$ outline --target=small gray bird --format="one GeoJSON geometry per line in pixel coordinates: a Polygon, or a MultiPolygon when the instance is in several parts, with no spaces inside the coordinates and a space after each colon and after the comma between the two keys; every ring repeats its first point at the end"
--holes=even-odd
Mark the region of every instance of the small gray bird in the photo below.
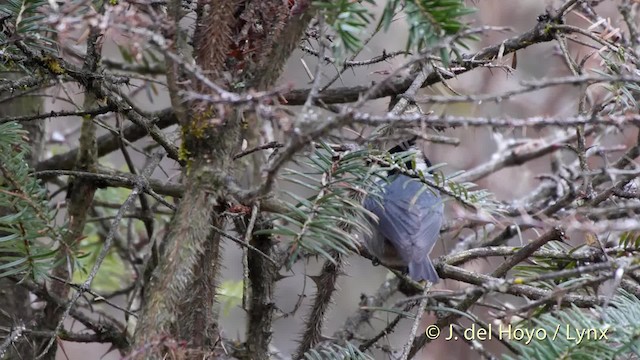
{"type": "MultiPolygon", "coordinates": [[[[408,267],[409,275],[415,281],[427,280],[433,283],[437,283],[439,278],[429,256],[439,237],[439,233],[443,219],[444,204],[437,190],[429,187],[417,179],[395,172],[391,171],[386,182],[382,184],[379,194],[366,196],[363,206],[378,218],[369,220],[372,227],[372,236],[364,235],[364,242],[367,250],[383,264],[393,267],[408,267]]],[[[424,171],[431,165],[421,152],[414,148],[415,138],[391,149],[390,153],[408,150],[415,150],[415,169],[424,171]]],[[[412,170],[414,162],[407,162],[407,167],[412,170]]],[[[424,173],[427,178],[430,174],[424,173]]]]}

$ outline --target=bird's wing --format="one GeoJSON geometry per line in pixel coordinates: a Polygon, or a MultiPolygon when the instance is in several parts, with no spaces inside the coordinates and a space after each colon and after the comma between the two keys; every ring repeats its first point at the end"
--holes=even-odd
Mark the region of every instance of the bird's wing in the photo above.
{"type": "Polygon", "coordinates": [[[384,202],[371,210],[379,219],[379,230],[383,236],[389,240],[406,262],[416,258],[421,258],[427,255],[435,243],[439,232],[442,220],[443,206],[442,200],[439,195],[435,194],[418,180],[406,176],[400,175],[385,188],[384,202]]]}

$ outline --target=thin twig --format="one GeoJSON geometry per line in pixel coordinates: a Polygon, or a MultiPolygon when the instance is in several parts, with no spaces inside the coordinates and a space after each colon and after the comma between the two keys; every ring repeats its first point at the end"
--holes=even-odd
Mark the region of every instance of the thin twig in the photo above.
{"type": "MultiPolygon", "coordinates": [[[[62,328],[64,321],[68,316],[76,302],[85,292],[89,290],[94,279],[100,267],[107,256],[112,245],[114,237],[118,229],[120,221],[130,206],[132,206],[138,196],[147,186],[147,179],[164,156],[164,153],[156,153],[151,158],[149,162],[142,171],[141,176],[138,177],[138,183],[131,192],[121,207],[112,223],[109,233],[105,239],[103,246],[86,280],[75,293],[66,306],[62,316],[53,332],[57,334],[62,328]]],[[[55,342],[56,337],[52,337],[43,351],[38,357],[39,359],[46,354],[55,342]]]]}
{"type": "MultiPolygon", "coordinates": [[[[249,268],[248,255],[247,250],[243,248],[242,265],[243,263],[243,289],[242,304],[242,308],[246,310],[248,309],[247,304],[247,295],[248,297],[250,292],[249,285],[249,268]]],[[[250,220],[244,235],[244,243],[247,248],[252,247],[250,244],[250,241],[253,235],[253,231],[260,208],[260,203],[257,201],[252,208],[250,220]]],[[[270,258],[257,249],[253,248],[258,252],[268,259],[271,260],[270,258]]],[[[276,263],[272,261],[272,263],[276,263]]]]}
{"type": "Polygon", "coordinates": [[[422,296],[423,296],[419,303],[409,338],[406,342],[404,346],[402,355],[401,360],[405,360],[409,359],[411,347],[416,337],[418,328],[426,307],[428,300],[427,295],[431,287],[429,283],[428,285],[424,287],[422,296]]]}

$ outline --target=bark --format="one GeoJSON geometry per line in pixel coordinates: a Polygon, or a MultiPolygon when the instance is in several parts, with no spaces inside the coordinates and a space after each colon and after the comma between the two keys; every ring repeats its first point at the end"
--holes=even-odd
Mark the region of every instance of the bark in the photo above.
{"type": "MultiPolygon", "coordinates": [[[[217,315],[214,310],[221,241],[220,235],[214,229],[223,229],[226,224],[222,215],[228,195],[225,190],[227,179],[235,173],[233,158],[242,139],[242,128],[248,126],[241,120],[248,118],[239,109],[228,106],[211,106],[205,103],[186,103],[177,94],[185,84],[191,84],[195,90],[214,97],[216,92],[194,74],[189,74],[191,82],[178,81],[185,77],[184,65],[173,59],[168,67],[172,105],[179,108],[176,114],[182,127],[183,142],[181,152],[186,161],[185,193],[171,224],[171,230],[164,239],[159,262],[145,291],[143,310],[136,329],[133,353],[140,358],[150,359],[161,358],[170,352],[178,357],[163,339],[185,341],[189,346],[180,356],[187,358],[201,358],[216,351],[214,346],[218,338],[217,315]]],[[[200,0],[198,4],[196,28],[194,42],[194,60],[210,80],[228,91],[238,91],[238,85],[243,84],[245,89],[264,89],[273,85],[280,75],[283,65],[297,45],[309,20],[309,15],[289,17],[289,4],[280,0],[210,1],[200,0]]],[[[251,276],[253,286],[261,281],[250,311],[255,314],[254,319],[264,325],[262,341],[253,344],[249,358],[265,356],[269,345],[273,307],[270,300],[275,282],[274,271],[258,274],[263,268],[257,259],[249,258],[254,270],[251,276]]],[[[172,36],[172,46],[175,51],[180,43],[180,29],[164,30],[172,36]]],[[[174,26],[179,23],[180,15],[177,6],[171,6],[174,26]]],[[[271,242],[267,241],[260,246],[267,252],[271,242]]]]}
{"type": "MultiPolygon", "coordinates": [[[[70,293],[70,284],[74,270],[74,262],[72,258],[83,235],[90,210],[97,187],[94,181],[81,178],[71,178],[69,182],[67,192],[67,230],[64,234],[56,255],[58,264],[52,271],[52,275],[59,279],[64,279],[66,283],[57,280],[51,281],[48,290],[53,295],[66,300],[70,293]]],[[[94,116],[84,117],[80,132],[79,147],[74,170],[91,172],[95,172],[98,162],[98,151],[94,116]]],[[[99,29],[92,27],[87,42],[87,54],[83,68],[87,72],[92,73],[96,72],[102,49],[101,33],[99,29]]],[[[54,330],[63,319],[64,308],[54,303],[48,303],[45,308],[41,326],[49,330],[54,330]]],[[[50,346],[50,339],[45,337],[40,339],[38,346],[38,356],[42,355],[43,360],[56,360],[57,345],[50,346]]],[[[90,89],[94,85],[90,82],[85,84],[86,91],[83,105],[84,109],[92,109],[97,103],[95,96],[90,89]]]]}
{"type": "MultiPolygon", "coordinates": [[[[247,358],[265,360],[270,359],[269,346],[272,336],[272,324],[275,307],[275,284],[279,275],[276,266],[264,258],[265,255],[273,258],[275,245],[271,236],[252,236],[250,243],[263,254],[253,251],[247,251],[249,291],[248,297],[246,344],[247,358]]],[[[269,225],[262,223],[257,227],[262,229],[269,225]]]]}
{"type": "MultiPolygon", "coordinates": [[[[7,278],[0,278],[0,308],[6,314],[11,314],[12,318],[0,316],[0,328],[9,329],[15,326],[24,325],[29,325],[33,318],[33,312],[30,305],[29,292],[24,288],[7,278]]],[[[45,141],[46,126],[44,120],[35,120],[22,123],[23,127],[27,132],[28,142],[31,149],[28,158],[29,166],[35,167],[42,155],[45,141]]],[[[0,107],[0,118],[34,113],[42,109],[43,103],[42,98],[32,97],[16,97],[16,99],[3,103],[0,107]]],[[[5,358],[32,358],[34,353],[33,345],[24,338],[19,338],[14,346],[10,346],[5,358]]],[[[23,75],[8,74],[3,76],[11,80],[17,79],[23,75]]],[[[0,208],[0,216],[5,213],[5,209],[0,208]]]]}
{"type": "Polygon", "coordinates": [[[319,275],[310,277],[314,282],[316,286],[316,292],[311,309],[305,321],[306,327],[302,335],[299,346],[293,359],[305,359],[304,354],[311,349],[320,343],[322,339],[322,331],[331,302],[334,295],[338,289],[337,284],[338,277],[343,274],[343,270],[345,263],[343,257],[339,253],[334,253],[334,262],[326,260],[319,275]]]}

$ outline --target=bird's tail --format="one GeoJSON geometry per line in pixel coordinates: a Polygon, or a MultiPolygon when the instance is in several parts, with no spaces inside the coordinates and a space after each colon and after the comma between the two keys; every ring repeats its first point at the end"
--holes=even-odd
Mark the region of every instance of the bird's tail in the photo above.
{"type": "Polygon", "coordinates": [[[439,277],[429,257],[424,259],[416,260],[409,262],[409,275],[413,280],[418,282],[422,280],[426,280],[431,282],[435,284],[439,281],[439,277]]]}

